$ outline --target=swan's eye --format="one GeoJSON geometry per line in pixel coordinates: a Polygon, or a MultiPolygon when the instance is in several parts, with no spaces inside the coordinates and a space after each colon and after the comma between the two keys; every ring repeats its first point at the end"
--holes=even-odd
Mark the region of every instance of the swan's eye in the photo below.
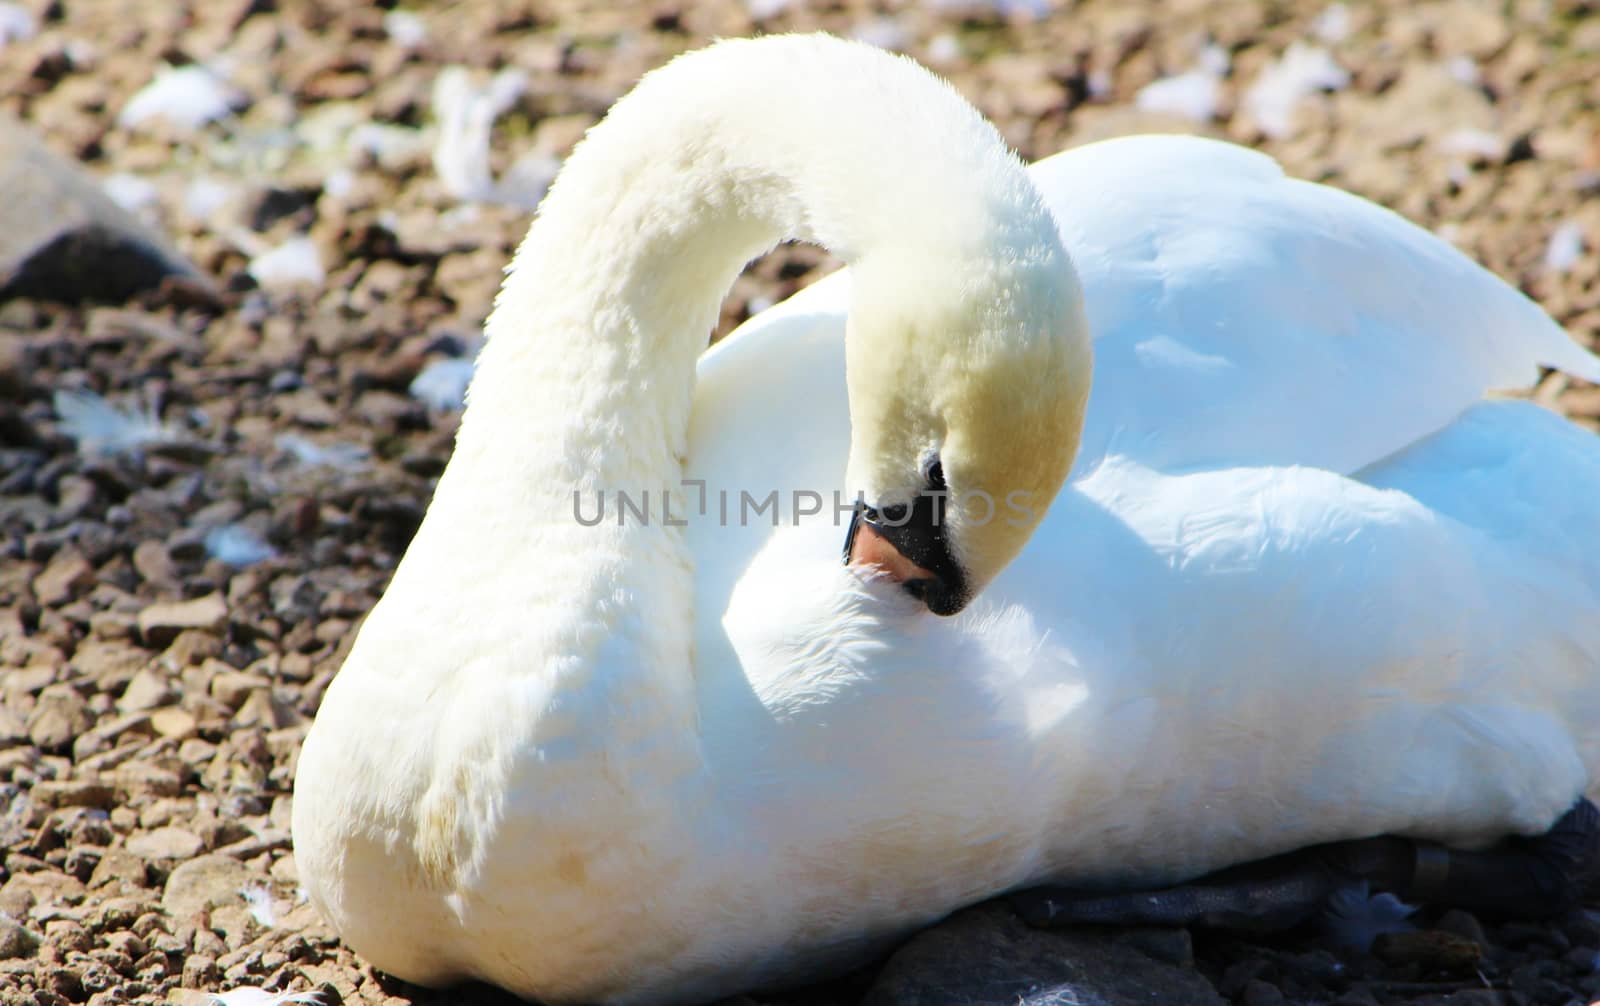
{"type": "Polygon", "coordinates": [[[925,475],[926,484],[930,489],[940,491],[948,490],[944,475],[941,462],[936,456],[927,468],[925,475]]]}

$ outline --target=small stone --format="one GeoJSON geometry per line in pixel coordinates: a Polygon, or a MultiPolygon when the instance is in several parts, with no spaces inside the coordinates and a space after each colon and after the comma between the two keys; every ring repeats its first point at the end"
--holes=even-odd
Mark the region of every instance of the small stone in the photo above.
{"type": "Polygon", "coordinates": [[[175,797],[182,791],[182,780],[176,772],[147,761],[135,761],[118,768],[114,775],[116,789],[122,798],[129,802],[148,797],[175,797]]]}
{"type": "Polygon", "coordinates": [[[123,690],[148,661],[148,653],[138,647],[122,641],[91,641],[78,645],[70,663],[74,671],[94,681],[99,691],[113,693],[123,690]]]}
{"type": "Polygon", "coordinates": [[[0,915],[0,960],[5,960],[32,957],[42,943],[42,938],[11,919],[0,915]]]}
{"type": "Polygon", "coordinates": [[[1259,979],[1255,979],[1246,984],[1241,999],[1244,1006],[1282,1006],[1286,1003],[1286,999],[1277,987],[1259,979]]]}
{"type": "Polygon", "coordinates": [[[191,860],[203,850],[203,842],[197,835],[185,829],[167,826],[131,836],[127,843],[128,850],[146,859],[155,860],[173,859],[178,860],[191,860]]]}
{"type": "Polygon", "coordinates": [[[124,930],[111,933],[103,937],[105,945],[114,952],[124,955],[131,961],[136,960],[144,955],[148,950],[146,942],[135,933],[124,930]]]}
{"type": "Polygon", "coordinates": [[[198,630],[218,634],[226,626],[228,614],[226,604],[219,592],[192,600],[180,602],[163,602],[147,606],[138,616],[139,631],[148,646],[164,646],[186,630],[198,630]]]}
{"type": "Polygon", "coordinates": [[[66,750],[76,737],[92,728],[92,720],[88,712],[86,699],[69,684],[59,683],[45,688],[27,721],[28,735],[33,744],[46,751],[52,752],[66,750]]]}
{"type": "Polygon", "coordinates": [[[1442,932],[1449,933],[1477,944],[1481,947],[1488,947],[1489,941],[1481,922],[1469,912],[1459,909],[1449,909],[1441,915],[1433,928],[1442,932]]]}
{"type": "MultiPolygon", "coordinates": [[[[211,909],[210,920],[212,928],[221,932],[231,950],[239,950],[258,933],[261,927],[254,917],[250,908],[243,903],[242,897],[236,894],[234,903],[221,904],[211,909]]],[[[226,969],[228,964],[225,958],[218,963],[226,969]]]]}
{"type": "Polygon", "coordinates": [[[185,668],[201,664],[207,660],[218,657],[222,651],[222,640],[213,633],[191,629],[179,633],[168,646],[162,655],[163,661],[170,666],[177,668],[185,668]]]}
{"type": "Polygon", "coordinates": [[[214,985],[220,980],[220,972],[215,958],[207,955],[193,954],[185,958],[182,968],[182,983],[187,988],[201,988],[214,985]]]}
{"type": "Polygon", "coordinates": [[[146,540],[139,543],[132,552],[132,564],[143,580],[155,587],[168,589],[175,588],[179,583],[177,571],[164,543],[156,540],[146,540]]]}
{"type": "MultiPolygon", "coordinates": [[[[14,873],[0,890],[6,896],[0,899],[0,905],[6,905],[6,914],[15,914],[10,911],[11,903],[31,899],[20,914],[27,914],[34,906],[45,905],[52,906],[75,905],[82,901],[86,889],[83,882],[72,876],[53,869],[37,868],[24,873],[14,873]]],[[[18,855],[13,853],[7,856],[7,867],[16,868],[18,855]]]]}
{"type": "Polygon", "coordinates": [[[297,867],[296,861],[292,852],[286,852],[274,862],[269,872],[271,879],[276,882],[287,887],[298,886],[300,880],[297,867]]]}
{"type": "Polygon", "coordinates": [[[232,710],[239,710],[252,693],[268,687],[269,681],[255,675],[229,669],[217,672],[210,682],[210,695],[232,710]]]}
{"type": "Polygon", "coordinates": [[[228,946],[221,936],[209,927],[196,929],[192,942],[193,949],[196,953],[219,958],[228,952],[228,946]]]}
{"type": "Polygon", "coordinates": [[[156,733],[160,736],[182,741],[194,737],[197,731],[197,722],[194,715],[181,708],[170,707],[156,710],[151,714],[151,724],[156,733]]]}
{"type": "Polygon", "coordinates": [[[45,780],[34,785],[32,795],[33,801],[47,808],[86,807],[108,809],[114,804],[114,789],[102,779],[85,777],[65,780],[45,780]]]}
{"type": "Polygon", "coordinates": [[[235,726],[258,726],[270,731],[276,731],[296,724],[301,719],[293,707],[277,699],[270,688],[260,688],[251,693],[234,718],[235,726]]]}
{"type": "Polygon", "coordinates": [[[146,884],[148,875],[146,862],[140,857],[124,849],[108,849],[103,852],[88,881],[89,888],[94,889],[120,884],[142,887],[146,884]]]}
{"type": "Polygon", "coordinates": [[[34,595],[40,604],[53,607],[62,605],[78,596],[95,583],[95,570],[83,556],[75,552],[60,553],[33,582],[34,595]]]}
{"type": "Polygon", "coordinates": [[[1427,972],[1469,977],[1474,974],[1484,952],[1483,946],[1454,934],[1437,930],[1409,930],[1380,934],[1373,943],[1373,952],[1378,958],[1393,966],[1413,964],[1427,972]]]}
{"type": "Polygon", "coordinates": [[[1157,960],[1182,967],[1192,967],[1194,963],[1193,941],[1189,930],[1180,928],[1139,927],[1124,930],[1114,934],[1116,939],[1149,955],[1157,960]]]}
{"type": "MultiPolygon", "coordinates": [[[[242,891],[252,879],[251,871],[245,864],[228,856],[212,854],[197,857],[179,865],[168,878],[162,897],[162,903],[171,917],[181,921],[189,918],[202,910],[224,905],[242,904],[242,891]]],[[[197,953],[202,947],[195,946],[197,953]]]]}
{"type": "Polygon", "coordinates": [[[1189,1006],[1221,1006],[1222,1000],[1206,979],[1193,970],[1165,964],[1125,944],[1093,932],[1043,931],[1030,928],[1007,907],[991,902],[958,913],[907,941],[884,965],[862,1003],[866,1006],[933,1006],[958,1002],[973,1006],[1014,1006],[1022,998],[1031,1003],[1091,1002],[1105,1006],[1146,1006],[1151,1003],[1183,1003],[1189,1006]]]}
{"type": "Polygon", "coordinates": [[[118,707],[126,711],[153,710],[168,703],[175,697],[168,674],[154,666],[146,666],[135,674],[118,701],[118,707]]]}
{"type": "Polygon", "coordinates": [[[46,942],[63,951],[87,952],[93,947],[93,937],[78,921],[67,919],[55,919],[46,924],[44,938],[46,942]]]}
{"type": "Polygon", "coordinates": [[[9,694],[36,694],[55,681],[58,675],[56,667],[46,664],[40,664],[7,671],[3,683],[3,690],[9,694]]]}

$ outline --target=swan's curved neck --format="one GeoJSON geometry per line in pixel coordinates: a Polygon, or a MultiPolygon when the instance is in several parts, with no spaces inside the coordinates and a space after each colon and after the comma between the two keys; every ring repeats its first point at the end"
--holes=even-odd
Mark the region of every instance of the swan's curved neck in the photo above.
{"type": "Polygon", "coordinates": [[[569,632],[552,643],[584,638],[619,647],[628,603],[650,603],[649,630],[662,637],[640,642],[622,663],[688,665],[692,566],[679,530],[660,521],[659,492],[681,478],[696,361],[734,277],[750,258],[786,238],[816,241],[851,262],[914,255],[920,262],[969,261],[1005,241],[1018,216],[1044,213],[1022,170],[992,127],[947,86],[911,63],[832,38],[797,37],[723,43],[657,70],[590,132],[549,193],[497,301],[453,457],[414,549],[427,537],[440,552],[483,552],[544,582],[542,595],[521,599],[526,621],[560,622],[563,611],[596,632],[569,632]],[[645,524],[609,502],[601,526],[585,527],[574,516],[574,493],[591,519],[601,492],[649,493],[655,519],[645,524]]]}
{"type": "Polygon", "coordinates": [[[488,327],[489,341],[461,433],[460,450],[491,449],[496,468],[516,462],[516,476],[562,489],[553,518],[571,520],[570,489],[658,489],[663,480],[675,484],[684,450],[694,365],[733,279],[748,260],[785,238],[818,242],[848,261],[905,251],[923,258],[943,243],[957,256],[1005,225],[1023,175],[992,128],[953,91],[908,61],[882,57],[865,61],[858,45],[825,38],[797,37],[763,44],[726,43],[652,73],[594,129],[567,165],[518,254],[488,327]]]}

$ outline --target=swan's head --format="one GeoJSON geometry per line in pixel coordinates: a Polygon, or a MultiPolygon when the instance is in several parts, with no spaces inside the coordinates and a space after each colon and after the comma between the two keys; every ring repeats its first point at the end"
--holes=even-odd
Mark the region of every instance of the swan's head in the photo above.
{"type": "Polygon", "coordinates": [[[1019,553],[1060,490],[1077,450],[1091,378],[1091,350],[1080,285],[1047,213],[1030,233],[958,255],[866,256],[854,265],[847,370],[852,429],[848,482],[863,495],[845,542],[846,562],[876,565],[939,615],[955,614],[1019,553]]]}

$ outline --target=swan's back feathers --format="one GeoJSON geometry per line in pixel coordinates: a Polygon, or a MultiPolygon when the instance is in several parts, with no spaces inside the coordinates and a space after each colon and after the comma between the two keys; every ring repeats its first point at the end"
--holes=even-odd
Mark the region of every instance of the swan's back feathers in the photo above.
{"type": "MultiPolygon", "coordinates": [[[[1527,387],[1548,366],[1600,383],[1600,360],[1580,347],[1531,300],[1443,240],[1382,207],[1333,188],[1287,177],[1268,155],[1222,142],[1189,136],[1140,136],[1105,141],[1060,153],[1029,168],[1057,220],[1081,278],[1095,346],[1095,376],[1076,472],[1087,472],[1108,456],[1120,456],[1159,471],[1188,471],[1244,465],[1304,465],[1347,474],[1369,466],[1444,428],[1490,391],[1527,387]]],[[[702,381],[714,374],[717,392],[749,384],[736,373],[746,366],[768,368],[787,354],[779,344],[810,336],[814,326],[830,326],[841,341],[849,294],[847,276],[830,277],[748,323],[702,359],[702,381]]],[[[744,424],[782,426],[786,419],[763,405],[758,392],[736,406],[744,424]]],[[[823,377],[795,372],[794,380],[821,381],[823,377]]]]}
{"type": "Polygon", "coordinates": [[[1536,304],[1439,238],[1370,202],[1329,187],[1288,178],[1268,156],[1221,142],[1180,135],[1109,140],[1062,153],[1035,165],[1033,177],[1056,215],[1083,279],[1098,361],[1090,414],[1078,467],[1085,471],[1107,455],[1121,455],[1159,470],[1191,470],[1240,464],[1301,464],[1352,473],[1445,426],[1490,390],[1528,386],[1544,365],[1600,381],[1600,361],[1578,347],[1536,304]]]}

